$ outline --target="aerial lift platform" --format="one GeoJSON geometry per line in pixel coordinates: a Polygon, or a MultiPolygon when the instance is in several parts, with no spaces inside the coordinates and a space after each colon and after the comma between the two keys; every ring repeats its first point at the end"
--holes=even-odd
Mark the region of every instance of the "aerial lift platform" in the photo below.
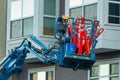
{"type": "Polygon", "coordinates": [[[59,41],[54,43],[52,47],[49,47],[47,46],[42,42],[34,36],[30,36],[25,38],[21,44],[21,45],[11,50],[11,54],[3,60],[1,61],[0,66],[0,80],[8,80],[9,77],[18,72],[21,72],[22,70],[23,65],[26,58],[27,54],[32,54],[42,62],[45,63],[49,63],[53,64],[57,63],[62,67],[67,68],[71,68],[74,70],[82,69],[83,70],[87,70],[91,69],[92,65],[94,64],[96,60],[96,56],[94,52],[95,46],[97,42],[97,37],[105,30],[102,28],[98,29],[99,23],[98,21],[93,22],[90,20],[84,19],[83,17],[75,19],[74,18],[70,18],[66,16],[60,16],[59,18],[58,16],[55,26],[55,33],[54,37],[59,41]]]}

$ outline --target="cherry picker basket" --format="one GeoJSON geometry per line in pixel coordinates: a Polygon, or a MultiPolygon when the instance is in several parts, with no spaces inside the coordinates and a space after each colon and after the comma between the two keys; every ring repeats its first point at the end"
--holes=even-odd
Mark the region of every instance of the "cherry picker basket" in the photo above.
{"type": "Polygon", "coordinates": [[[65,55],[63,61],[65,63],[71,64],[74,69],[90,69],[94,63],[96,59],[95,52],[94,54],[94,49],[92,45],[93,42],[92,41],[94,40],[94,36],[91,34],[94,34],[93,22],[90,20],[79,18],[77,20],[76,18],[75,25],[74,23],[71,35],[71,41],[69,44],[68,42],[66,46],[65,55]],[[74,50],[71,50],[72,49],[74,50]]]}
{"type": "Polygon", "coordinates": [[[87,70],[90,69],[95,62],[96,60],[96,56],[94,52],[94,49],[97,42],[95,35],[95,34],[97,31],[97,27],[99,23],[99,21],[96,21],[94,22],[90,20],[82,18],[78,18],[75,20],[72,18],[68,18],[64,20],[64,18],[60,17],[59,17],[57,22],[56,29],[56,33],[59,37],[61,49],[60,50],[60,58],[59,62],[60,66],[68,68],[73,68],[74,70],[81,69],[87,70]],[[61,23],[62,21],[62,24],[58,24],[59,23],[61,23]],[[68,22],[71,21],[71,23],[68,22]],[[61,25],[63,26],[61,27],[60,25],[61,25]]]}

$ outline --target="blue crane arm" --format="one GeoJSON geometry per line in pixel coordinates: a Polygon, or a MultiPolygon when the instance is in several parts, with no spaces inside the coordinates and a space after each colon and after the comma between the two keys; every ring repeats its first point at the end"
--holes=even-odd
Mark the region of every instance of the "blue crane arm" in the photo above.
{"type": "Polygon", "coordinates": [[[49,63],[47,62],[52,63],[54,63],[58,61],[57,58],[58,57],[57,53],[58,53],[57,51],[53,51],[51,50],[44,44],[35,37],[34,36],[30,36],[30,37],[24,39],[24,40],[20,46],[15,48],[16,49],[12,50],[10,55],[0,63],[0,80],[6,80],[12,75],[18,72],[21,72],[22,70],[23,65],[25,60],[28,53],[31,53],[32,54],[42,62],[45,63],[49,63]],[[40,49],[43,49],[41,52],[40,49]],[[48,53],[47,55],[44,53],[48,53]]]}

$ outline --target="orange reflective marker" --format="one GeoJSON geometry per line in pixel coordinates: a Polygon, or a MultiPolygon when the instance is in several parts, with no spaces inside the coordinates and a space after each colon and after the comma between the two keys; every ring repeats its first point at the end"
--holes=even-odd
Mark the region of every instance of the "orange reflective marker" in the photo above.
{"type": "Polygon", "coordinates": [[[104,29],[105,28],[100,28],[95,36],[95,39],[101,34],[103,33],[104,29]]]}
{"type": "MultiPolygon", "coordinates": [[[[97,39],[99,35],[103,33],[104,29],[105,28],[100,28],[97,33],[94,34],[94,38],[97,39]]],[[[92,43],[92,39],[89,35],[90,40],[89,43],[89,47],[91,47],[92,43]]]]}
{"type": "Polygon", "coordinates": [[[100,35],[104,30],[104,28],[100,28],[98,31],[98,35],[100,35]]]}

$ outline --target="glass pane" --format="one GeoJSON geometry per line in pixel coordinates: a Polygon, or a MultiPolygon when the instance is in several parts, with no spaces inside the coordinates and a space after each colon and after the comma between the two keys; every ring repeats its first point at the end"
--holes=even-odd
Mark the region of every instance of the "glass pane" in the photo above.
{"type": "Polygon", "coordinates": [[[115,64],[110,64],[110,68],[111,74],[119,74],[119,64],[117,63],[113,63],[115,64]]]}
{"type": "Polygon", "coordinates": [[[15,20],[17,21],[12,21],[11,24],[11,38],[23,37],[22,36],[22,23],[21,22],[23,21],[19,20],[15,20]]]}
{"type": "Polygon", "coordinates": [[[89,5],[85,6],[85,11],[84,15],[86,19],[95,20],[97,20],[97,4],[92,4],[94,5],[89,5]]]}
{"type": "Polygon", "coordinates": [[[54,35],[54,30],[55,22],[55,18],[52,18],[44,17],[44,30],[43,34],[46,35],[54,35]]]}
{"type": "Polygon", "coordinates": [[[98,77],[99,69],[98,71],[98,66],[93,66],[91,70],[90,75],[92,77],[98,77]]]}
{"type": "MultiPolygon", "coordinates": [[[[109,70],[109,64],[102,64],[104,65],[100,65],[100,74],[99,72],[100,76],[108,76],[110,72],[109,73],[110,68],[109,70]]],[[[103,78],[102,80],[104,80],[103,78]]],[[[106,79],[105,78],[105,80],[106,80],[106,79]]]]}
{"type": "Polygon", "coordinates": [[[44,71],[42,72],[37,72],[38,77],[37,80],[46,80],[46,72],[44,71]]]}
{"type": "Polygon", "coordinates": [[[118,24],[120,23],[120,18],[114,17],[109,16],[109,23],[113,23],[118,24]]]}
{"type": "Polygon", "coordinates": [[[110,80],[119,80],[119,77],[111,77],[110,80]]]}
{"type": "Polygon", "coordinates": [[[46,72],[46,80],[53,80],[53,71],[48,71],[50,72],[46,72]]]}
{"type": "Polygon", "coordinates": [[[26,17],[33,16],[34,12],[34,0],[23,0],[23,17],[26,17]]]}
{"type": "Polygon", "coordinates": [[[109,80],[109,77],[104,77],[106,78],[101,78],[98,80],[109,80]]]}
{"type": "Polygon", "coordinates": [[[70,16],[74,18],[80,18],[81,15],[82,17],[82,7],[78,7],[80,8],[74,8],[70,9],[70,16]]]}
{"type": "Polygon", "coordinates": [[[18,19],[22,18],[21,17],[21,8],[22,10],[21,5],[21,0],[12,0],[11,5],[11,20],[18,19]]]}
{"type": "Polygon", "coordinates": [[[33,73],[31,74],[30,75],[30,80],[37,80],[37,73],[33,73]]]}
{"type": "Polygon", "coordinates": [[[25,36],[34,34],[33,33],[33,17],[29,17],[31,18],[27,18],[23,19],[23,35],[25,36]]]}
{"type": "Polygon", "coordinates": [[[70,7],[77,6],[77,5],[81,5],[82,4],[82,0],[70,0],[70,7]]]}
{"type": "Polygon", "coordinates": [[[40,71],[42,72],[31,73],[30,76],[30,80],[53,80],[53,71],[46,71],[48,72],[44,71],[40,71]]]}
{"type": "Polygon", "coordinates": [[[47,15],[51,15],[55,16],[56,14],[56,0],[44,0],[44,14],[47,15]]]}
{"type": "Polygon", "coordinates": [[[120,16],[120,4],[110,3],[109,4],[109,15],[120,16]]]}

